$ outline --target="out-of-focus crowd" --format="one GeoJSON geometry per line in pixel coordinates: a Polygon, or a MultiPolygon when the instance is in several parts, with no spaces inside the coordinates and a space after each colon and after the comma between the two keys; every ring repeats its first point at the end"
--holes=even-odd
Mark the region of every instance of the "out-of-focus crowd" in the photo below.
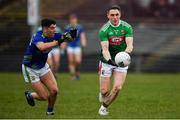
{"type": "Polygon", "coordinates": [[[180,0],[111,0],[110,2],[111,6],[112,4],[116,4],[120,5],[122,10],[122,14],[127,14],[124,16],[129,17],[133,16],[136,17],[153,17],[159,19],[159,18],[168,19],[176,18],[180,17],[180,0]]]}

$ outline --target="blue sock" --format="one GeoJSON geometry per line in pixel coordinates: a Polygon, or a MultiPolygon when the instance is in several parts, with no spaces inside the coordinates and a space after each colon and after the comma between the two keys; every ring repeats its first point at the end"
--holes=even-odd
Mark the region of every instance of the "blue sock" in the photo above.
{"type": "Polygon", "coordinates": [[[52,107],[48,107],[47,110],[47,112],[53,112],[53,108],[52,107]]]}
{"type": "Polygon", "coordinates": [[[29,92],[28,95],[30,98],[30,99],[34,99],[33,98],[31,94],[31,92],[29,92]]]}

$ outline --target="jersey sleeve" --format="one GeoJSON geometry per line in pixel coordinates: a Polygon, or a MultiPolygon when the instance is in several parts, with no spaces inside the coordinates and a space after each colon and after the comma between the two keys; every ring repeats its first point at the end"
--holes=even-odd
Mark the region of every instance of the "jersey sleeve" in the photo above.
{"type": "Polygon", "coordinates": [[[127,28],[125,37],[133,37],[133,30],[131,26],[128,26],[127,28]]]}
{"type": "Polygon", "coordinates": [[[99,34],[100,41],[107,41],[108,39],[108,37],[105,31],[100,31],[99,34]]]}
{"type": "Polygon", "coordinates": [[[35,44],[35,45],[39,42],[44,42],[43,38],[41,36],[37,35],[35,36],[33,36],[31,43],[35,44]]]}
{"type": "Polygon", "coordinates": [[[68,24],[64,29],[64,32],[69,32],[70,31],[69,26],[68,24]]]}
{"type": "Polygon", "coordinates": [[[59,40],[62,39],[62,34],[58,32],[56,32],[54,38],[55,40],[59,40]]]}

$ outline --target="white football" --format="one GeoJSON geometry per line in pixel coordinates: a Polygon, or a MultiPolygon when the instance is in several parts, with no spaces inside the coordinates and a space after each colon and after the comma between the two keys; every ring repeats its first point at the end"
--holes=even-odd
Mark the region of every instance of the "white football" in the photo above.
{"type": "Polygon", "coordinates": [[[122,67],[126,67],[126,66],[130,65],[131,62],[131,58],[129,54],[125,52],[120,52],[116,54],[115,58],[115,62],[118,66],[122,67]]]}

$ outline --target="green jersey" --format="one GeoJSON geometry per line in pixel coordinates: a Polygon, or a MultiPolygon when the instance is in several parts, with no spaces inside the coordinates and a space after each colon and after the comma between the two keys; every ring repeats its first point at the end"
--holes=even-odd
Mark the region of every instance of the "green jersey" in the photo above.
{"type": "MultiPolygon", "coordinates": [[[[112,60],[114,60],[115,56],[118,52],[125,51],[126,47],[127,47],[125,39],[127,37],[133,37],[133,30],[131,26],[127,22],[120,20],[119,23],[119,25],[115,26],[110,23],[110,21],[109,21],[105,24],[103,26],[100,30],[99,35],[101,43],[103,41],[108,41],[109,43],[109,50],[112,60]]],[[[100,61],[107,63],[107,62],[103,56],[102,51],[101,49],[100,57],[100,61]]]]}

